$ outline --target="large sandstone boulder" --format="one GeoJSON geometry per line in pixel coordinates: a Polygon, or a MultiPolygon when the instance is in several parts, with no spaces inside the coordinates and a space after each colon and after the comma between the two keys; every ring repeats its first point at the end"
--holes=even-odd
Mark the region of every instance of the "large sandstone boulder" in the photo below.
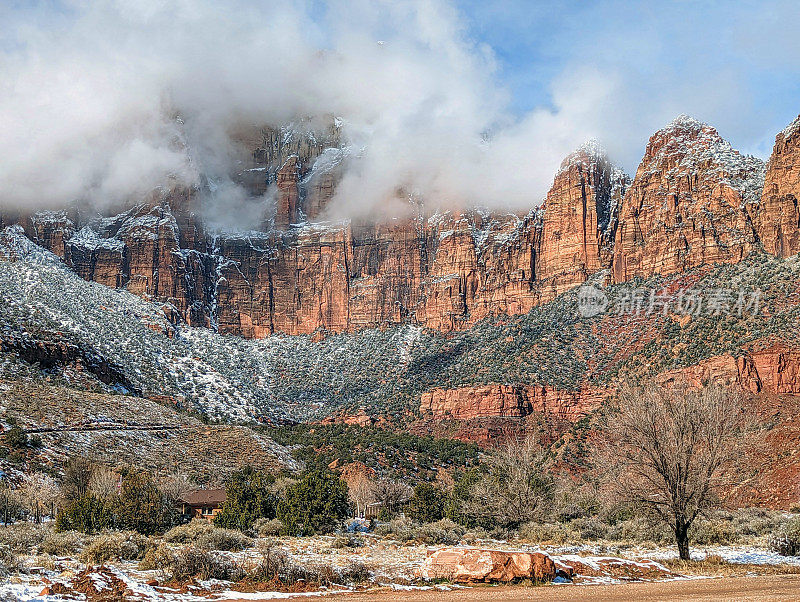
{"type": "Polygon", "coordinates": [[[553,581],[557,573],[555,564],[550,557],[542,553],[535,553],[491,550],[472,548],[444,548],[432,553],[424,562],[420,571],[421,578],[428,580],[443,579],[455,582],[507,582],[523,579],[545,582],[553,581]]]}

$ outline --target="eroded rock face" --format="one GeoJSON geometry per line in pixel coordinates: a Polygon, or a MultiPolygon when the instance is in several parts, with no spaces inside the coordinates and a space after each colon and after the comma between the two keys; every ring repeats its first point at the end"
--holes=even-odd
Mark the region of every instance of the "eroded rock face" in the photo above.
{"type": "Polygon", "coordinates": [[[177,189],[159,192],[110,218],[84,218],[65,212],[45,212],[29,217],[1,217],[2,223],[22,223],[29,237],[56,253],[82,277],[171,304],[182,319],[229,333],[259,338],[273,333],[304,334],[325,331],[338,332],[405,323],[446,331],[465,328],[488,316],[524,313],[584,281],[596,271],[610,268],[617,283],[638,276],[676,273],[705,263],[737,261],[763,244],[768,251],[782,256],[798,252],[800,232],[797,199],[800,120],[779,134],[762,196],[763,163],[734,151],[712,128],[684,116],[652,136],[633,183],[594,145],[586,145],[565,159],[542,208],[520,215],[475,210],[432,214],[416,205],[406,218],[373,222],[323,222],[350,151],[340,139],[337,125],[301,124],[282,129],[245,128],[234,136],[243,150],[238,181],[255,196],[273,190],[276,206],[265,206],[262,232],[217,235],[203,229],[197,191],[177,189]]]}
{"type": "Polygon", "coordinates": [[[758,203],[762,190],[765,166],[759,159],[742,155],[721,138],[714,128],[685,116],[681,116],[652,136],[632,184],[624,195],[614,246],[613,277],[615,282],[627,281],[636,276],[648,277],[654,274],[673,274],[707,263],[738,262],[755,248],[757,239],[750,216],[758,203]]]}
{"type": "Polygon", "coordinates": [[[420,400],[420,413],[425,417],[440,419],[470,420],[483,418],[504,417],[524,417],[537,412],[573,422],[598,407],[605,397],[610,393],[603,389],[587,387],[578,391],[562,391],[550,387],[526,385],[505,385],[499,384],[462,387],[454,389],[445,389],[439,388],[423,393],[420,400]]]}
{"type": "Polygon", "coordinates": [[[588,143],[565,159],[544,202],[536,278],[540,281],[544,299],[549,300],[571,288],[586,281],[591,274],[611,266],[614,238],[617,226],[619,208],[626,190],[630,183],[630,178],[611,163],[605,153],[593,143],[588,143]]]}
{"type": "MultiPolygon", "coordinates": [[[[520,418],[536,413],[573,423],[601,405],[604,400],[614,394],[616,386],[612,384],[607,387],[593,387],[585,384],[577,391],[558,390],[551,387],[516,384],[489,384],[448,389],[436,388],[421,394],[419,409],[423,419],[470,421],[495,418],[520,418]]],[[[712,382],[725,386],[736,386],[753,393],[784,394],[800,394],[800,350],[779,345],[773,345],[762,349],[752,350],[737,357],[726,354],[705,359],[693,365],[660,373],[655,379],[665,384],[684,379],[693,386],[700,386],[704,383],[712,382]]]]}
{"type": "Polygon", "coordinates": [[[758,234],[766,251],[776,256],[787,257],[800,252],[800,209],[798,205],[800,198],[800,116],[794,122],[777,135],[773,151],[768,164],[762,198],[754,220],[758,234]]]}
{"type": "Polygon", "coordinates": [[[535,553],[491,550],[472,548],[442,548],[427,557],[420,570],[420,574],[423,579],[430,580],[444,579],[458,583],[481,582],[508,582],[525,579],[529,579],[539,582],[550,582],[557,576],[556,565],[550,557],[542,553],[535,553]]]}

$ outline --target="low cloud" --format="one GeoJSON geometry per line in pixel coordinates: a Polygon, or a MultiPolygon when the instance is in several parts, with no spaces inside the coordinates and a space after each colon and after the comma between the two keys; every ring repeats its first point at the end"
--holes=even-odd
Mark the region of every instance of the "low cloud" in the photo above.
{"type": "MultiPolygon", "coordinates": [[[[359,153],[349,166],[333,207],[340,214],[376,210],[402,189],[443,204],[534,207],[544,195],[561,158],[590,135],[595,104],[613,91],[590,73],[579,96],[554,90],[555,107],[518,118],[507,113],[509,94],[498,84],[493,51],[469,40],[460,15],[448,1],[423,1],[403,3],[331,0],[323,5],[271,2],[257,8],[248,3],[222,3],[200,0],[141,0],[135,3],[119,1],[69,2],[48,11],[16,12],[2,41],[0,96],[0,201],[5,207],[56,207],[81,199],[101,209],[138,196],[171,179],[195,185],[205,176],[222,181],[231,173],[234,153],[226,133],[239,124],[280,124],[299,116],[333,114],[343,120],[345,137],[359,153]]],[[[225,198],[242,199],[225,184],[225,198]]]]}
{"type": "MultiPolygon", "coordinates": [[[[46,208],[87,200],[101,210],[141,196],[153,188],[175,180],[187,184],[214,183],[208,203],[218,214],[246,212],[249,223],[261,209],[230,181],[238,154],[228,132],[241,126],[278,125],[307,116],[336,115],[352,151],[330,212],[333,217],[388,210],[400,190],[425,198],[425,204],[528,209],[540,204],[563,157],[590,137],[599,138],[628,169],[634,169],[649,134],[679,112],[696,112],[701,119],[731,110],[730,99],[743,99],[741,81],[728,67],[706,82],[654,64],[659,73],[647,74],[648,53],[660,52],[631,27],[630,40],[613,34],[605,46],[587,34],[548,83],[547,104],[522,115],[511,112],[510,92],[501,85],[494,50],[471,39],[462,15],[449,0],[384,1],[338,0],[299,2],[214,2],[210,0],[74,0],[5,10],[6,29],[0,35],[0,207],[46,208]]],[[[747,100],[737,101],[736,108],[746,109],[747,100]]],[[[741,33],[744,45],[754,42],[741,33]]]]}

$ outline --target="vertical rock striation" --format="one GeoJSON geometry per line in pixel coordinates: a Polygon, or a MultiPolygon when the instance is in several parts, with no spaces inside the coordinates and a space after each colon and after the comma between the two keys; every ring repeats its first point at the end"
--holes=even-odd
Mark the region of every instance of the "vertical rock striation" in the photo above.
{"type": "Polygon", "coordinates": [[[756,212],[755,222],[757,231],[767,252],[777,256],[786,257],[800,253],[800,209],[797,204],[800,199],[800,115],[794,122],[777,135],[773,151],[768,164],[761,203],[756,212]]]}
{"type": "Polygon", "coordinates": [[[742,155],[721,138],[714,128],[682,115],[650,138],[645,154],[631,185],[624,195],[614,246],[613,277],[615,282],[624,282],[636,276],[677,273],[706,263],[737,262],[754,249],[758,240],[751,221],[752,208],[759,202],[765,170],[763,162],[756,158],[742,155]]]}

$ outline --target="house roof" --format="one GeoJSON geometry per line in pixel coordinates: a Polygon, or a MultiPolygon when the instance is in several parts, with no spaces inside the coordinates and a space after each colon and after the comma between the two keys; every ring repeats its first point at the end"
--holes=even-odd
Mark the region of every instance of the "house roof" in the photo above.
{"type": "Polygon", "coordinates": [[[189,505],[200,505],[223,504],[226,498],[226,493],[224,488],[218,489],[201,489],[190,492],[186,494],[182,497],[181,501],[189,505]]]}

